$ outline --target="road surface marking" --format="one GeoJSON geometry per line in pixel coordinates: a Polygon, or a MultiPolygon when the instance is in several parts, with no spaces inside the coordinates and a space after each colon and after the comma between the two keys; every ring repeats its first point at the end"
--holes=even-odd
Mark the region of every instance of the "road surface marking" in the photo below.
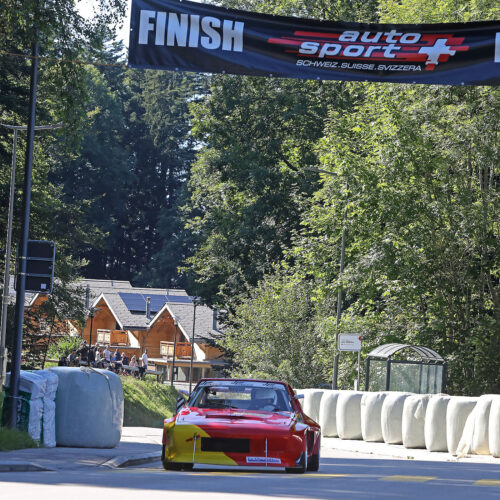
{"type": "Polygon", "coordinates": [[[478,486],[495,486],[499,487],[500,485],[500,480],[495,480],[483,479],[475,482],[474,484],[478,486]]]}
{"type": "Polygon", "coordinates": [[[421,476],[399,475],[392,475],[394,476],[389,476],[383,477],[380,479],[385,481],[406,482],[426,482],[437,478],[433,476],[421,476]]]}

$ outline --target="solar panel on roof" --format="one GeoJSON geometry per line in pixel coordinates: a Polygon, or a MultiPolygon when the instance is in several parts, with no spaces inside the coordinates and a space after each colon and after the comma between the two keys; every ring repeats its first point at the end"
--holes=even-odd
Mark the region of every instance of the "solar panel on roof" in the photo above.
{"type": "Polygon", "coordinates": [[[135,293],[125,293],[119,292],[120,297],[129,311],[146,312],[146,302],[144,298],[141,294],[135,293]]]}
{"type": "Polygon", "coordinates": [[[150,297],[151,311],[151,312],[156,313],[161,310],[161,309],[167,301],[167,297],[164,295],[145,295],[145,297],[150,297]]]}
{"type": "Polygon", "coordinates": [[[167,297],[168,301],[169,302],[174,303],[178,303],[191,304],[192,302],[190,297],[188,296],[176,296],[170,295],[167,297]]]}

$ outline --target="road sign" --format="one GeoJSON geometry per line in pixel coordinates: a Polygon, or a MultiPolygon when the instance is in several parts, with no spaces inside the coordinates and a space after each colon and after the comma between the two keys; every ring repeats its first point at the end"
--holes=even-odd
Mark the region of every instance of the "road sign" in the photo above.
{"type": "Polygon", "coordinates": [[[26,291],[38,293],[51,293],[53,286],[54,272],[55,250],[56,246],[55,242],[38,240],[28,240],[28,246],[26,268],[26,291]]]}
{"type": "Polygon", "coordinates": [[[338,347],[339,351],[361,351],[361,342],[362,336],[358,333],[344,333],[339,335],[339,343],[338,347]]]}

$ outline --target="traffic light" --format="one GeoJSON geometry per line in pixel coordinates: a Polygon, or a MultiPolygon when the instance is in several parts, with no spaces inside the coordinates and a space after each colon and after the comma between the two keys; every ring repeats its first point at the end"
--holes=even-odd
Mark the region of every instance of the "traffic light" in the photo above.
{"type": "Polygon", "coordinates": [[[51,293],[53,288],[55,252],[56,245],[54,241],[28,240],[28,246],[26,268],[26,283],[25,287],[27,292],[44,293],[51,293]]]}

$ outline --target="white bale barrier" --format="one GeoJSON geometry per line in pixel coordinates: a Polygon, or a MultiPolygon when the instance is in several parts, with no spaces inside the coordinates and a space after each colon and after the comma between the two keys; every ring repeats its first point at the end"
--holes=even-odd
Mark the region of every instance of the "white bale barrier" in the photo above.
{"type": "Polygon", "coordinates": [[[381,415],[383,403],[388,393],[386,392],[367,392],[363,394],[361,401],[361,428],[363,440],[370,442],[383,442],[382,426],[381,421],[381,415]]]}
{"type": "Polygon", "coordinates": [[[324,390],[308,389],[304,394],[303,405],[302,405],[304,413],[316,422],[319,422],[319,417],[320,405],[324,390]]]}
{"type": "Polygon", "coordinates": [[[452,396],[447,406],[446,419],[446,435],[448,452],[453,455],[457,455],[457,449],[464,430],[467,419],[476,405],[478,398],[456,396],[452,396]]]}
{"type": "Polygon", "coordinates": [[[337,403],[336,414],[336,420],[338,436],[342,439],[362,439],[361,422],[361,400],[364,393],[359,391],[340,391],[337,403]]]}
{"type": "Polygon", "coordinates": [[[411,393],[393,392],[388,394],[384,400],[382,407],[381,418],[382,433],[385,444],[402,444],[402,418],[405,399],[410,396],[411,393]]]}
{"type": "Polygon", "coordinates": [[[46,447],[56,447],[56,433],[55,420],[56,408],[55,401],[58,384],[58,379],[57,375],[49,370],[39,370],[41,371],[34,372],[45,379],[46,383],[46,387],[45,394],[43,398],[43,445],[46,447]]]}
{"type": "Polygon", "coordinates": [[[489,421],[492,401],[497,395],[483,395],[478,398],[476,405],[468,417],[464,428],[463,433],[457,448],[457,457],[463,457],[471,454],[490,455],[489,442],[489,421]]]}
{"type": "MultiPolygon", "coordinates": [[[[20,371],[19,392],[20,403],[18,404],[17,421],[17,427],[28,432],[33,439],[40,444],[42,440],[43,397],[45,396],[46,382],[44,378],[33,372],[27,371],[20,371]]],[[[5,387],[9,388],[7,392],[10,396],[10,373],[6,373],[5,387]]],[[[7,416],[5,413],[9,405],[4,404],[3,411],[3,420],[6,421],[7,416]]]]}
{"type": "Polygon", "coordinates": [[[450,396],[442,394],[432,395],[429,401],[426,412],[424,434],[425,432],[425,445],[428,451],[435,452],[448,452],[447,440],[446,421],[447,408],[450,400],[450,396]]]}
{"type": "Polygon", "coordinates": [[[124,407],[123,391],[120,377],[111,371],[85,368],[56,367],[51,369],[58,377],[58,387],[56,399],[56,440],[58,446],[105,448],[113,448],[120,442],[124,407]]]}
{"type": "Polygon", "coordinates": [[[336,410],[340,391],[336,390],[326,390],[323,394],[320,405],[319,414],[319,422],[321,429],[322,436],[327,437],[338,437],[336,418],[336,410]]]}
{"type": "Polygon", "coordinates": [[[429,401],[430,395],[415,394],[406,398],[404,402],[402,420],[402,441],[405,448],[425,448],[425,435],[424,431],[427,406],[429,401]]]}
{"type": "Polygon", "coordinates": [[[495,457],[500,457],[500,396],[495,396],[492,400],[490,411],[489,420],[489,445],[490,453],[495,457]]]}

